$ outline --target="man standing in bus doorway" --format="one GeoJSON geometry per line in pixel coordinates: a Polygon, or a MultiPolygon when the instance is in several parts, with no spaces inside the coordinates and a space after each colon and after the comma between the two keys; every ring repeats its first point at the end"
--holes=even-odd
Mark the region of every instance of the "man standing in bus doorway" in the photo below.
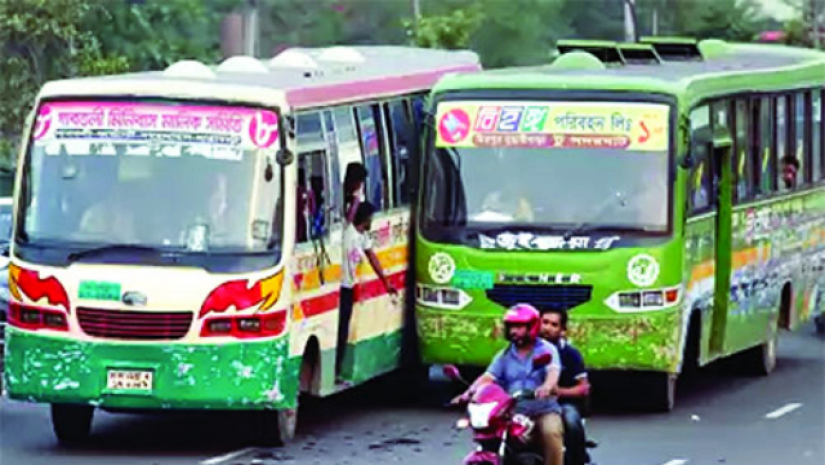
{"type": "Polygon", "coordinates": [[[553,344],[558,350],[561,360],[562,369],[557,386],[554,392],[558,395],[561,406],[564,425],[565,444],[568,449],[567,456],[573,464],[591,463],[586,448],[586,437],[583,425],[582,415],[586,410],[590,387],[582,355],[575,347],[566,340],[566,335],[568,320],[568,315],[565,310],[547,309],[541,311],[541,336],[553,344]]]}
{"type": "Polygon", "coordinates": [[[375,209],[371,203],[365,201],[357,206],[352,223],[347,224],[343,236],[344,253],[342,271],[342,280],[340,296],[339,325],[336,352],[336,384],[347,384],[341,375],[344,358],[349,337],[349,330],[355,296],[354,289],[357,283],[357,271],[362,261],[366,258],[390,295],[395,298],[397,294],[396,290],[391,284],[386,276],[376,255],[372,249],[372,244],[368,234],[371,224],[375,209]]]}
{"type": "Polygon", "coordinates": [[[782,180],[786,189],[788,190],[792,190],[796,187],[797,179],[797,174],[800,164],[797,158],[792,155],[787,155],[781,159],[782,169],[782,180]]]}

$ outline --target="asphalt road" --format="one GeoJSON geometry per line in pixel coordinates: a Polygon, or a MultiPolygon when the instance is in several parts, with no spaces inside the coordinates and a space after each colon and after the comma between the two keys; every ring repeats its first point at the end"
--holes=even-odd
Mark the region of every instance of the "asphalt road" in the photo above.
{"type": "MultiPolygon", "coordinates": [[[[378,384],[302,406],[298,438],[289,447],[278,449],[254,449],[245,439],[253,434],[250,418],[244,414],[96,415],[91,446],[76,451],[58,448],[51,432],[48,407],[3,401],[0,405],[0,465],[38,465],[197,464],[208,465],[331,464],[350,465],[397,464],[459,464],[470,447],[469,433],[451,430],[460,412],[444,409],[432,402],[428,405],[406,406],[381,393],[385,385],[378,384]]],[[[687,464],[772,465],[787,463],[795,465],[822,465],[825,461],[825,337],[815,335],[811,326],[781,337],[777,370],[767,379],[735,375],[723,365],[704,370],[698,377],[680,383],[676,409],[669,414],[642,414],[605,410],[597,411],[587,424],[591,435],[601,442],[592,455],[599,465],[683,465],[687,464]]]]}

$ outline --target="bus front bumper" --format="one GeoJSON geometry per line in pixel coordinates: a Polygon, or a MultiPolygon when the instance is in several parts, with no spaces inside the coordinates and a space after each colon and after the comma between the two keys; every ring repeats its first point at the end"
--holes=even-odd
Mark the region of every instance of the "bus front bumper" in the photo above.
{"type": "Polygon", "coordinates": [[[213,409],[246,410],[292,408],[296,404],[298,359],[289,359],[286,337],[273,341],[218,344],[172,344],[168,343],[146,344],[77,341],[63,337],[28,332],[9,327],[6,332],[5,377],[8,396],[14,400],[51,403],[80,403],[114,409],[213,409]],[[134,371],[151,371],[153,375],[151,390],[142,392],[110,390],[107,380],[109,370],[134,371]]]}
{"type": "MultiPolygon", "coordinates": [[[[608,316],[571,315],[568,333],[569,340],[581,351],[588,369],[599,370],[630,370],[678,372],[681,350],[682,315],[678,308],[641,314],[631,314],[608,316]]],[[[430,364],[453,364],[477,366],[487,366],[495,355],[506,343],[500,322],[501,315],[486,313],[473,313],[471,309],[457,311],[432,309],[418,305],[416,309],[421,355],[424,362],[430,364]]]]}

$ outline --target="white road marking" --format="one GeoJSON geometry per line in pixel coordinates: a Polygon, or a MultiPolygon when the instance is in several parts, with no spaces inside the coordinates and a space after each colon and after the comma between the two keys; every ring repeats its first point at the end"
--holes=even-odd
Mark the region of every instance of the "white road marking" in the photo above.
{"type": "Polygon", "coordinates": [[[787,414],[801,407],[803,405],[800,403],[790,403],[776,410],[765,415],[765,419],[776,419],[787,414]]]}
{"type": "Polygon", "coordinates": [[[683,465],[689,462],[688,461],[687,459],[674,459],[662,464],[665,465],[683,465]]]}
{"type": "Polygon", "coordinates": [[[223,455],[208,459],[199,463],[202,465],[216,465],[223,462],[229,461],[236,458],[251,452],[255,450],[254,448],[246,448],[240,450],[223,455]]]}

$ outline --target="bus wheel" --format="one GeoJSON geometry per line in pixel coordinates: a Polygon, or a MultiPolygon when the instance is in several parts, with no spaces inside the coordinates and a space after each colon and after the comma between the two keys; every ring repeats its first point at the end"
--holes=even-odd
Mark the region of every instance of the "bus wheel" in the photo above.
{"type": "Polygon", "coordinates": [[[647,394],[643,400],[650,410],[654,412],[669,412],[673,410],[675,405],[676,393],[677,375],[670,373],[653,373],[648,385],[647,394]]]}
{"type": "Polygon", "coordinates": [[[261,435],[261,441],[263,446],[284,446],[293,440],[297,427],[298,407],[296,398],[296,404],[295,408],[291,409],[270,410],[261,412],[261,426],[259,430],[261,435]]]}
{"type": "Polygon", "coordinates": [[[774,332],[767,341],[754,348],[750,349],[743,354],[745,359],[743,364],[748,373],[761,376],[767,376],[772,372],[776,365],[776,351],[778,332],[774,332]]]}
{"type": "Polygon", "coordinates": [[[51,404],[51,417],[54,432],[60,444],[66,446],[71,446],[78,445],[88,440],[91,431],[94,409],[92,406],[82,405],[60,404],[51,404]]]}
{"type": "Polygon", "coordinates": [[[825,334],[825,313],[823,313],[815,317],[814,321],[815,325],[815,329],[818,334],[825,334]]]}

